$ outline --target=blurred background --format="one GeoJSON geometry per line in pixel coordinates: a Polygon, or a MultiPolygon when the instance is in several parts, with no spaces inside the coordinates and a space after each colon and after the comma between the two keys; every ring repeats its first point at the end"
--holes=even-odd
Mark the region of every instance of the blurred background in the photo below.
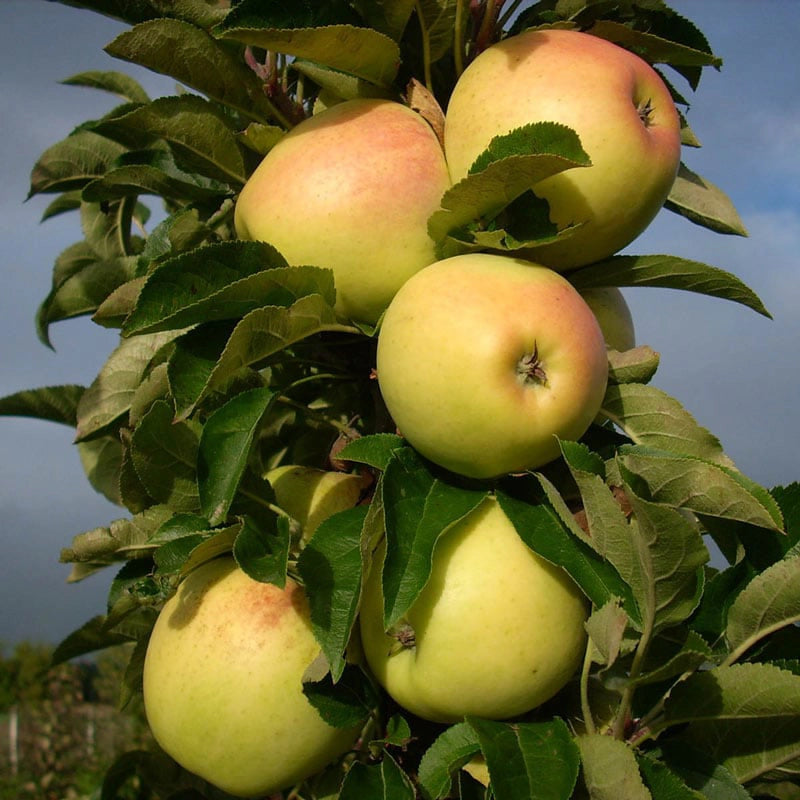
{"type": "MultiPolygon", "coordinates": [[[[725,190],[733,199],[750,234],[749,239],[716,235],[666,211],[628,251],[639,254],[668,253],[706,262],[734,273],[758,293],[775,318],[772,322],[739,305],[659,288],[625,290],[637,327],[637,339],[661,352],[661,366],[654,383],[679,399],[698,421],[718,436],[742,471],[767,487],[800,480],[797,451],[800,438],[798,349],[800,329],[800,67],[794,49],[800,26],[800,3],[781,0],[672,0],[671,6],[696,22],[725,63],[721,71],[705,73],[687,117],[705,148],[684,152],[688,166],[725,190]]],[[[90,384],[118,337],[83,318],[52,326],[53,352],[37,341],[34,325],[35,310],[49,290],[52,265],[60,251],[82,237],[74,213],[38,225],[51,196],[26,201],[31,167],[41,152],[86,119],[104,114],[116,103],[113,97],[93,90],[60,85],[58,81],[87,70],[124,70],[138,79],[152,97],[174,93],[174,82],[109,58],[101,49],[126,27],[93,13],[39,0],[1,0],[0,5],[0,106],[3,110],[0,156],[0,273],[3,282],[0,297],[0,395],[46,385],[69,383],[90,384]]],[[[125,515],[94,492],[84,478],[70,428],[42,421],[0,417],[0,609],[0,645],[9,648],[24,640],[54,644],[104,608],[111,571],[71,586],[64,583],[70,567],[58,563],[58,552],[77,534],[125,515]]],[[[691,90],[675,77],[676,87],[688,96],[691,90]]]]}

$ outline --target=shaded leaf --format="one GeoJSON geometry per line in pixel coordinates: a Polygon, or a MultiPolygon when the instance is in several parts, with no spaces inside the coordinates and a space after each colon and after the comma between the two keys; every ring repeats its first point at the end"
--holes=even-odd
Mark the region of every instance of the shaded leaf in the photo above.
{"type": "Polygon", "coordinates": [[[361,540],[368,506],[357,506],[324,519],[301,552],[297,566],[304,583],[309,600],[312,628],[327,660],[334,682],[340,678],[345,666],[344,655],[355,619],[361,591],[362,573],[361,540]]]}
{"type": "Polygon", "coordinates": [[[375,691],[369,680],[359,667],[348,664],[339,681],[334,683],[329,672],[320,681],[303,681],[303,693],[327,723],[334,727],[351,730],[362,726],[370,714],[377,699],[375,691]]]}
{"type": "Polygon", "coordinates": [[[394,800],[414,800],[415,796],[414,788],[410,780],[401,769],[396,762],[388,753],[384,753],[382,760],[379,764],[367,765],[361,762],[355,762],[347,773],[339,794],[339,800],[363,800],[367,798],[390,798],[394,800]]]}
{"type": "Polygon", "coordinates": [[[253,518],[245,518],[233,546],[233,555],[240,568],[255,580],[271,583],[281,588],[285,586],[291,537],[288,520],[284,517],[270,517],[272,524],[269,528],[257,523],[253,518]]]}
{"type": "Polygon", "coordinates": [[[623,742],[605,735],[595,734],[576,737],[580,751],[584,780],[591,800],[619,800],[624,797],[628,800],[652,800],[652,796],[643,783],[633,750],[623,742]]]}
{"type": "Polygon", "coordinates": [[[150,99],[140,83],[129,75],[116,71],[104,71],[94,70],[79,73],[61,81],[65,85],[93,88],[112,93],[131,103],[147,103],[150,99]]]}
{"type": "Polygon", "coordinates": [[[626,383],[648,383],[656,372],[659,365],[661,355],[647,346],[639,346],[624,352],[613,350],[608,350],[609,366],[609,383],[619,384],[626,383]]]}
{"type": "Polygon", "coordinates": [[[274,391],[264,388],[243,392],[233,397],[209,416],[204,426],[200,437],[197,466],[200,503],[202,512],[213,526],[225,520],[247,464],[252,446],[262,420],[276,397],[274,391]]]}
{"type": "Polygon", "coordinates": [[[669,255],[625,255],[612,258],[569,272],[570,281],[579,289],[609,286],[627,287],[646,286],[684,290],[728,300],[742,304],[769,318],[771,316],[757,295],[737,277],[731,273],[703,263],[669,255]]]}
{"type": "Polygon", "coordinates": [[[493,793],[497,800],[512,800],[523,796],[535,800],[569,800],[577,779],[580,763],[580,753],[566,724],[558,718],[545,722],[507,723],[468,717],[467,722],[477,734],[490,774],[493,793]]]}
{"type": "Polygon", "coordinates": [[[435,544],[440,535],[475,509],[486,497],[485,490],[471,490],[448,484],[434,476],[412,448],[400,448],[394,451],[384,473],[382,486],[387,546],[383,569],[384,625],[387,629],[394,625],[410,608],[430,577],[435,544]]]}
{"type": "Polygon", "coordinates": [[[131,449],[132,461],[138,476],[151,497],[177,511],[199,511],[200,503],[197,482],[197,457],[199,444],[198,436],[193,427],[183,422],[175,422],[172,410],[165,401],[157,401],[144,416],[131,436],[131,449]]]}
{"type": "Polygon", "coordinates": [[[110,435],[78,443],[78,451],[83,469],[92,487],[113,504],[122,505],[120,490],[120,476],[122,461],[122,444],[117,436],[110,435]]]}
{"type": "Polygon", "coordinates": [[[111,56],[136,63],[154,71],[171,76],[184,84],[205,94],[212,99],[235,109],[248,118],[258,121],[268,121],[273,115],[273,109],[263,90],[262,83],[245,63],[240,52],[215,39],[203,30],[187,22],[171,19],[153,19],[139,24],[115,38],[104,50],[111,56]]]}
{"type": "Polygon", "coordinates": [[[82,395],[86,391],[86,387],[74,384],[42,387],[34,389],[23,390],[0,398],[0,415],[28,417],[57,422],[73,427],[77,425],[77,414],[78,404],[82,395]]]}
{"type": "Polygon", "coordinates": [[[729,197],[719,188],[681,163],[681,165],[674,184],[665,203],[665,208],[679,214],[694,223],[720,233],[747,236],[747,231],[739,215],[729,197]]]}
{"type": "Polygon", "coordinates": [[[373,29],[330,20],[320,24],[301,14],[292,15],[285,6],[276,15],[275,4],[258,0],[242,0],[214,31],[222,38],[312,61],[356,76],[381,86],[390,86],[400,65],[400,51],[398,45],[388,36],[373,29]]]}
{"type": "Polygon", "coordinates": [[[734,466],[725,454],[718,439],[704,427],[700,426],[686,409],[675,399],[655,387],[642,384],[608,385],[600,413],[620,428],[634,443],[686,456],[693,456],[726,466],[734,466]]]}
{"type": "Polygon", "coordinates": [[[472,756],[480,751],[480,744],[476,730],[466,721],[449,726],[442,732],[425,752],[420,762],[418,777],[424,796],[430,800],[449,797],[452,781],[452,775],[466,763],[472,756]]]}

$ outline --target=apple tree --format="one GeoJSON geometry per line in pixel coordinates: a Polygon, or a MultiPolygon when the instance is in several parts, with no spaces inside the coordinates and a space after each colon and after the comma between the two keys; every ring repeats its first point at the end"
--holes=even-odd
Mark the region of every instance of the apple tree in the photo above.
{"type": "Polygon", "coordinates": [[[107,607],[59,645],[56,662],[125,642],[134,644],[120,691],[123,706],[142,692],[160,750],[126,752],[109,769],[97,797],[222,798],[228,795],[312,798],[650,799],[800,798],[800,487],[761,487],[737,469],[716,437],[651,381],[660,363],[655,343],[635,345],[620,286],[680,289],[736,302],[769,316],[758,296],[723,267],[663,254],[618,255],[662,207],[716,233],[745,234],[727,195],[684,164],[698,145],[684,112],[706,69],[722,64],[697,26],[660,0],[319,0],[64,0],[66,4],[117,18],[130,26],[105,47],[110,55],[175,78],[176,94],[153,99],[124,71],[81,73],[66,81],[122,98],[102,118],[88,120],[44,152],[31,171],[31,194],[53,194],[44,218],[75,213],[78,239],[58,257],[35,323],[45,345],[51,324],[81,315],[120,334],[93,383],[27,389],[0,399],[0,414],[34,416],[72,426],[88,481],[121,509],[117,521],[85,532],[67,532],[62,557],[75,582],[114,569],[107,607]],[[527,401],[583,369],[589,374],[576,425],[553,423],[533,452],[505,460],[543,415],[527,401]],[[473,310],[519,269],[558,293],[506,292],[488,315],[473,310]],[[492,265],[475,291],[464,292],[460,271],[436,285],[432,263],[492,265]],[[539,86],[507,68],[540,51],[539,86]],[[505,346],[513,391],[498,379],[488,348],[505,346]],[[628,112],[589,114],[592,99],[613,103],[626,91],[628,112]],[[502,337],[544,314],[516,350],[502,337]],[[465,459],[438,455],[470,438],[480,443],[465,459]],[[637,76],[637,92],[620,88],[618,63],[637,76]],[[245,587],[216,604],[228,573],[245,587]],[[337,745],[312,759],[318,730],[337,745]],[[578,344],[559,362],[558,348],[570,335],[578,344]],[[281,772],[283,762],[314,764],[305,770],[281,772]],[[631,166],[636,141],[642,143],[642,164],[631,166]],[[597,51],[591,71],[579,59],[597,51]],[[525,397],[517,409],[499,397],[525,397]]]}

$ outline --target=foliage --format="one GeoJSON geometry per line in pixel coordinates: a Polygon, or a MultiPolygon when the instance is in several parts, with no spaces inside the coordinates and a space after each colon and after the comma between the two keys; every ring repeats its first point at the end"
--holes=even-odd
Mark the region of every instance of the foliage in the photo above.
{"type": "MultiPolygon", "coordinates": [[[[83,236],[56,259],[51,290],[38,311],[39,334],[46,344],[51,323],[81,315],[120,332],[120,341],[91,385],[35,388],[0,399],[0,413],[35,416],[74,426],[88,480],[122,510],[117,522],[78,534],[62,554],[76,582],[105,567],[117,569],[105,612],[71,635],[55,653],[58,661],[127,641],[133,649],[123,677],[123,702],[138,698],[144,649],[157,611],[185,573],[209,559],[231,550],[242,568],[259,580],[301,579],[310,597],[314,630],[327,660],[323,680],[308,684],[308,697],[323,711],[369,697],[372,732],[352,756],[342,785],[327,773],[312,779],[293,797],[487,797],[461,768],[475,753],[483,753],[497,798],[599,798],[796,797],[800,762],[800,591],[800,486],[766,490],[738,472],[715,435],[698,425],[678,401],[650,385],[659,357],[649,346],[610,355],[611,378],[600,418],[580,442],[562,442],[562,458],[537,473],[476,485],[432,467],[395,433],[373,380],[374,333],[335,319],[333,281],[324,263],[291,269],[270,245],[236,241],[231,218],[237,194],[261,158],[299,119],[341,100],[368,95],[415,99],[435,123],[464,64],[498,38],[539,24],[586,30],[631,48],[694,92],[704,69],[722,64],[696,26],[659,0],[542,0],[533,4],[447,0],[298,3],[210,0],[69,0],[131,24],[105,49],[113,56],[170,75],[186,87],[174,96],[151,100],[135,81],[119,72],[82,73],[66,83],[94,87],[123,99],[101,119],[89,120],[44,152],[32,170],[31,193],[56,195],[44,217],[77,211],[83,236]],[[385,534],[394,555],[384,565],[387,627],[400,620],[426,582],[436,539],[486,492],[494,492],[527,546],[570,573],[593,605],[584,670],[557,698],[524,718],[503,723],[470,718],[448,728],[416,720],[376,694],[362,672],[344,669],[372,546],[385,534]],[[327,519],[301,553],[263,475],[281,462],[358,471],[372,479],[364,508],[327,519]],[[708,565],[711,541],[729,562],[722,570],[708,565]],[[148,195],[164,205],[150,231],[148,195]]],[[[545,215],[519,239],[514,210],[532,175],[541,176],[586,159],[572,136],[545,128],[533,153],[512,135],[444,196],[428,227],[443,254],[486,248],[510,252],[550,235],[545,215]]],[[[678,288],[739,302],[768,317],[764,304],[737,277],[721,268],[662,254],[616,257],[569,274],[577,288],[608,285],[678,288]]],[[[220,797],[156,752],[136,751],[124,755],[107,774],[101,798],[121,797],[132,779],[145,781],[140,797],[220,797]]],[[[745,233],[725,193],[684,165],[665,207],[714,232],[745,233]]],[[[698,146],[687,121],[683,144],[698,146]]]]}

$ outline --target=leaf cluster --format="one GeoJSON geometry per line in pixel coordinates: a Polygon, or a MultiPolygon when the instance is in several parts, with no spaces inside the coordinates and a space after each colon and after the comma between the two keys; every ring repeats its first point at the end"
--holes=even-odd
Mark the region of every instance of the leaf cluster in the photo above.
{"type": "MultiPolygon", "coordinates": [[[[56,258],[51,289],[38,311],[38,330],[46,344],[51,323],[85,314],[121,336],[91,385],[48,386],[0,398],[0,414],[28,415],[73,426],[87,479],[122,510],[115,523],[77,534],[61,554],[76,582],[108,566],[116,570],[105,610],[59,645],[56,661],[124,642],[134,644],[123,682],[123,704],[138,694],[148,636],[159,610],[184,575],[209,559],[230,553],[252,578],[282,585],[289,575],[305,586],[322,658],[307,675],[306,694],[330,723],[347,727],[362,719],[366,730],[357,751],[298,790],[301,797],[666,798],[788,796],[800,769],[800,673],[797,624],[800,616],[800,487],[765,490],[739,472],[713,434],[698,424],[678,401],[650,384],[660,359],[649,346],[609,355],[610,381],[599,418],[580,442],[561,442],[562,457],[538,472],[483,483],[467,482],[428,463],[395,433],[372,376],[375,333],[336,318],[334,277],[325,264],[291,267],[270,244],[237,241],[231,220],[236,197],[260,158],[299,120],[334,103],[357,97],[422,98],[434,118],[469,60],[499,38],[533,26],[572,27],[611,39],[674,71],[693,91],[704,67],[720,66],[700,30],[658,0],[545,0],[531,4],[450,0],[305,2],[198,0],[70,0],[71,4],[114,16],[132,25],[105,48],[113,56],[173,76],[182,86],[174,96],[151,100],[136,81],[119,72],[86,72],[64,82],[109,92],[123,101],[100,119],[88,121],[43,153],[32,170],[30,194],[55,194],[44,218],[76,211],[83,237],[56,258]],[[492,493],[529,548],[571,575],[592,608],[583,671],[551,702],[520,719],[502,722],[470,718],[449,727],[426,723],[397,708],[352,659],[362,584],[370,568],[382,568],[386,629],[400,622],[428,581],[437,540],[492,493]],[[366,491],[360,505],[326,519],[307,543],[263,476],[274,466],[293,463],[359,473],[366,491]],[[477,756],[485,761],[492,784],[487,790],[461,768],[477,756]],[[151,198],[162,203],[159,221],[148,231],[151,198]],[[727,567],[710,567],[709,545],[723,553],[727,567]],[[373,551],[385,539],[384,564],[373,566],[373,551]]],[[[544,206],[526,187],[552,174],[591,163],[574,132],[550,122],[495,139],[468,176],[446,193],[428,228],[442,255],[475,250],[514,251],[555,236],[544,206]]],[[[575,287],[648,286],[683,289],[738,302],[768,316],[760,299],[731,272],[669,255],[616,256],[569,274],[575,287]]],[[[120,759],[107,774],[101,797],[111,799],[135,776],[154,797],[222,797],[160,754],[133,752],[120,759]]],[[[745,232],[725,194],[684,166],[666,207],[716,232],[745,232]]],[[[699,144],[686,124],[684,144],[699,144]]]]}

